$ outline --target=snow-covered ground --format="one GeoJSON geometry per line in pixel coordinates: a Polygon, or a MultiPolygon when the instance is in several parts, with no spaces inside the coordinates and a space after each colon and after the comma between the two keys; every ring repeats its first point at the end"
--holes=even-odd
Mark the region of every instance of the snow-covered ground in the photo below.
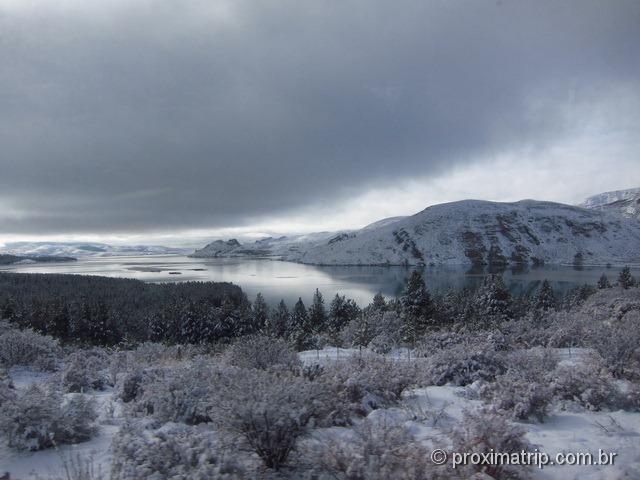
{"type": "MultiPolygon", "coordinates": [[[[559,405],[555,405],[544,423],[516,422],[527,431],[526,437],[539,451],[549,454],[552,458],[558,453],[590,453],[597,456],[600,450],[617,454],[614,466],[548,465],[543,468],[530,467],[531,478],[566,480],[640,478],[640,414],[621,411],[590,411],[576,408],[562,409],[559,405]]],[[[0,446],[0,472],[11,472],[11,479],[48,478],[64,478],[64,468],[88,461],[95,472],[107,479],[111,460],[109,446],[122,421],[121,405],[109,387],[106,391],[92,393],[98,404],[100,429],[98,435],[87,442],[34,452],[17,452],[0,446]]],[[[374,410],[366,417],[372,421],[401,424],[432,449],[434,439],[443,439],[463,419],[463,411],[480,407],[483,402],[471,399],[465,392],[469,388],[446,385],[413,389],[405,392],[399,404],[390,408],[374,410]]],[[[324,349],[301,352],[299,357],[306,365],[321,364],[345,360],[350,356],[363,354],[359,349],[340,349],[329,347],[324,349]]],[[[23,368],[12,368],[9,373],[16,388],[24,389],[32,384],[46,381],[52,375],[23,368]]],[[[588,349],[556,349],[562,364],[579,365],[589,354],[588,349]]],[[[413,361],[406,350],[397,350],[386,357],[397,361],[413,361]]],[[[323,431],[325,435],[340,435],[344,429],[332,427],[323,431]]]]}

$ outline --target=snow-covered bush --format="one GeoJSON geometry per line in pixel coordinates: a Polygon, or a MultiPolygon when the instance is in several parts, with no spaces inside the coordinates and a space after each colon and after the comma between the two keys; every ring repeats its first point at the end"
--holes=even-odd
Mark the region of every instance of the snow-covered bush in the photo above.
{"type": "Polygon", "coordinates": [[[323,392],[327,396],[325,405],[330,405],[333,410],[332,416],[335,423],[340,424],[349,423],[349,417],[354,414],[365,415],[373,409],[387,407],[397,402],[405,390],[416,381],[416,365],[412,362],[395,361],[378,355],[366,355],[362,356],[353,356],[346,360],[327,365],[325,373],[319,381],[323,388],[323,392]]]}
{"type": "Polygon", "coordinates": [[[550,384],[554,397],[563,401],[573,401],[590,410],[600,410],[604,408],[619,408],[622,402],[622,398],[613,378],[602,366],[590,361],[588,364],[574,365],[560,365],[555,371],[550,374],[550,384]]]}
{"type": "Polygon", "coordinates": [[[603,359],[609,370],[617,378],[640,379],[640,324],[632,318],[626,318],[622,320],[613,319],[608,323],[603,325],[596,331],[591,340],[591,344],[603,359]]]}
{"type": "Polygon", "coordinates": [[[78,351],[73,353],[66,359],[64,368],[61,373],[61,380],[63,388],[67,392],[85,392],[91,390],[103,390],[107,384],[108,376],[105,370],[108,364],[108,359],[103,351],[95,350],[90,350],[88,351],[78,351]]]}
{"type": "Polygon", "coordinates": [[[32,366],[47,371],[51,371],[55,369],[57,360],[60,354],[60,348],[57,340],[52,337],[40,334],[28,329],[23,330],[9,329],[0,334],[0,364],[9,367],[16,365],[32,366]]]}
{"type": "Polygon", "coordinates": [[[450,383],[459,386],[465,386],[479,380],[490,381],[499,375],[503,374],[506,370],[502,356],[497,352],[490,348],[474,347],[466,343],[462,343],[440,351],[428,358],[427,367],[425,374],[427,383],[434,385],[443,385],[450,383]]]}
{"type": "Polygon", "coordinates": [[[555,350],[537,347],[526,350],[518,350],[508,353],[505,358],[505,365],[507,366],[508,372],[514,376],[521,377],[523,381],[538,382],[543,382],[550,372],[554,370],[558,364],[559,358],[555,350]]]}
{"type": "Polygon", "coordinates": [[[40,450],[66,443],[75,443],[87,440],[92,436],[96,428],[94,422],[97,416],[93,402],[81,395],[75,396],[65,402],[58,392],[44,389],[36,385],[32,385],[13,399],[5,402],[0,413],[0,431],[6,439],[9,446],[21,450],[40,450]]]}
{"type": "MultiPolygon", "coordinates": [[[[532,451],[533,447],[526,441],[524,428],[513,425],[502,415],[484,409],[480,409],[474,412],[465,410],[461,421],[451,434],[452,452],[463,453],[489,454],[493,452],[506,453],[518,453],[522,451],[532,451]]],[[[470,478],[473,472],[481,472],[496,480],[507,479],[527,478],[525,467],[491,464],[482,462],[478,465],[458,466],[459,473],[462,478],[466,469],[467,474],[464,478],[470,478]]]]}
{"type": "Polygon", "coordinates": [[[155,369],[148,369],[143,372],[142,382],[136,389],[136,401],[133,407],[134,411],[145,414],[151,414],[153,418],[162,423],[171,422],[180,422],[192,425],[211,421],[211,412],[217,401],[218,390],[222,389],[232,380],[225,370],[216,367],[201,359],[190,365],[177,367],[166,367],[155,369]]]}
{"type": "Polygon", "coordinates": [[[294,369],[302,365],[297,354],[287,342],[281,339],[262,335],[255,335],[248,337],[244,337],[231,346],[225,355],[227,362],[234,366],[242,368],[252,368],[265,370],[274,367],[289,369],[294,369]]]}
{"type": "Polygon", "coordinates": [[[527,420],[534,419],[541,422],[546,418],[551,397],[551,389],[547,386],[511,372],[497,377],[494,382],[485,384],[480,388],[479,393],[484,400],[490,403],[497,412],[507,415],[515,420],[527,420]]]}
{"type": "Polygon", "coordinates": [[[234,438],[238,438],[260,457],[268,468],[277,470],[284,466],[290,453],[294,448],[298,437],[305,433],[309,422],[318,414],[319,404],[318,385],[288,372],[253,370],[238,370],[231,381],[219,393],[215,419],[220,428],[234,438]]]}
{"type": "Polygon", "coordinates": [[[88,440],[95,434],[97,428],[94,422],[98,417],[95,401],[90,396],[83,394],[73,394],[63,401],[61,408],[60,431],[56,440],[57,443],[76,443],[88,440]]]}
{"type": "Polygon", "coordinates": [[[145,427],[141,425],[128,423],[123,426],[114,439],[112,445],[113,458],[111,468],[111,480],[148,479],[222,479],[227,480],[249,478],[245,465],[250,459],[237,460],[233,454],[223,452],[214,432],[209,429],[170,423],[156,430],[145,427]]]}
{"type": "Polygon", "coordinates": [[[327,435],[318,434],[301,446],[303,463],[311,465],[313,478],[328,479],[355,479],[384,480],[389,479],[412,480],[431,479],[435,478],[432,466],[428,461],[429,453],[413,436],[405,426],[391,423],[373,421],[366,419],[351,430],[347,430],[340,435],[331,432],[327,435]]]}
{"type": "Polygon", "coordinates": [[[453,331],[436,331],[434,332],[428,332],[422,339],[415,349],[415,356],[420,357],[428,357],[443,350],[457,346],[466,342],[469,337],[465,334],[453,331]]]}
{"type": "Polygon", "coordinates": [[[141,392],[141,385],[143,381],[143,373],[140,371],[131,371],[126,373],[120,378],[118,383],[119,397],[125,403],[131,402],[137,398],[141,392]]]}

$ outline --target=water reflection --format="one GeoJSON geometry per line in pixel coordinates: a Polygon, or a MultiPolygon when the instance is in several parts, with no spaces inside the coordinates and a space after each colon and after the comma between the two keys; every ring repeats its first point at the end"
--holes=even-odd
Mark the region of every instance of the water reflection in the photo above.
{"type": "MultiPolygon", "coordinates": [[[[366,305],[377,291],[389,297],[397,296],[401,292],[405,281],[412,269],[407,267],[359,266],[330,266],[320,267],[293,263],[264,260],[226,259],[195,259],[182,256],[145,256],[131,257],[86,258],[73,263],[15,265],[2,268],[4,270],[29,273],[64,273],[135,278],[149,282],[216,281],[227,281],[239,284],[251,299],[260,291],[271,304],[283,298],[291,304],[301,296],[308,304],[315,289],[319,288],[327,300],[339,293],[354,299],[361,305],[366,305]]],[[[477,288],[488,273],[502,273],[506,284],[513,294],[531,293],[536,290],[544,278],[549,279],[556,292],[562,293],[577,285],[588,283],[594,285],[601,274],[605,273],[613,283],[621,268],[589,267],[576,268],[556,266],[532,267],[512,267],[499,269],[450,267],[427,267],[421,270],[429,289],[434,292],[443,292],[449,289],[477,288]]]]}

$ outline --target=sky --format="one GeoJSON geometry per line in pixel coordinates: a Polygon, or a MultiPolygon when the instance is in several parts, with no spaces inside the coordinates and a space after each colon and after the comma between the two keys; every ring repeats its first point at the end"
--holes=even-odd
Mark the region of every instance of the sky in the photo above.
{"type": "Polygon", "coordinates": [[[498,1],[414,0],[135,0],[0,0],[0,243],[19,240],[65,240],[182,244],[222,238],[357,228],[384,217],[412,214],[433,204],[470,198],[505,201],[533,198],[574,204],[598,192],[640,186],[640,4],[637,0],[498,1]]]}

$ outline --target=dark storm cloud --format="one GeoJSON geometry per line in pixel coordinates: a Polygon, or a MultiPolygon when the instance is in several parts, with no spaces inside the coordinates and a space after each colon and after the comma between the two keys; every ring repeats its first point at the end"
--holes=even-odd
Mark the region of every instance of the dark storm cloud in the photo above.
{"type": "Polygon", "coordinates": [[[171,1],[117,2],[106,0],[34,8],[0,7],[0,233],[45,233],[122,231],[239,225],[264,215],[352,196],[370,187],[414,175],[437,174],[488,154],[553,143],[571,128],[566,113],[573,103],[595,101],[621,85],[636,94],[639,75],[640,3],[635,1],[376,1],[171,1]]]}

